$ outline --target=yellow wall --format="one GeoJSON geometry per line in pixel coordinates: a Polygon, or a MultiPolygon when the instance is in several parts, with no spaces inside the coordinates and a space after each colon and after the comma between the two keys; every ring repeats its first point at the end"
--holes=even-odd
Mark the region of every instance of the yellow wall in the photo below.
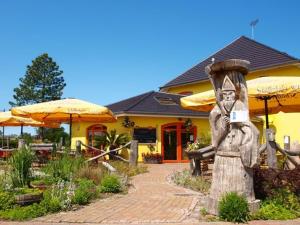
{"type": "MultiPolygon", "coordinates": [[[[157,140],[155,148],[161,154],[161,126],[168,123],[180,122],[177,118],[155,117],[130,117],[130,120],[135,122],[135,127],[155,127],[157,132],[157,140]]],[[[79,140],[86,144],[87,144],[87,128],[96,123],[86,123],[83,122],[79,123],[73,123],[72,130],[72,149],[75,149],[76,140],[79,140]]],[[[122,124],[124,117],[119,117],[117,123],[101,123],[108,128],[108,131],[115,129],[117,130],[117,133],[127,133],[131,136],[132,129],[123,127],[122,124]]],[[[202,133],[207,133],[210,129],[209,124],[207,119],[195,119],[191,118],[193,125],[197,126],[197,137],[200,137],[202,133]]],[[[149,144],[145,144],[139,143],[139,161],[143,161],[141,155],[143,153],[149,152],[147,145],[149,144]]],[[[181,120],[184,121],[184,119],[181,120]]]]}
{"type": "Polygon", "coordinates": [[[179,94],[180,93],[190,91],[194,94],[210,90],[212,89],[212,86],[210,82],[208,81],[204,81],[206,82],[197,83],[186,85],[176,87],[172,87],[167,89],[166,92],[171,93],[179,94]]]}
{"type": "MultiPolygon", "coordinates": [[[[246,80],[249,80],[257,78],[263,76],[300,76],[300,68],[296,66],[287,66],[285,67],[277,68],[252,72],[246,75],[246,80]]],[[[212,89],[212,86],[209,80],[206,81],[179,86],[167,88],[165,92],[178,94],[183,92],[192,91],[194,94],[210,90],[212,89]]]]}
{"type": "MultiPolygon", "coordinates": [[[[269,120],[271,127],[275,127],[277,132],[276,137],[277,142],[283,147],[283,140],[285,135],[291,136],[291,143],[297,140],[300,142],[300,113],[281,113],[274,115],[270,116],[269,120]]],[[[285,66],[287,67],[276,68],[265,70],[258,71],[249,73],[246,77],[247,80],[254,79],[263,76],[300,76],[300,68],[296,66],[285,66]]],[[[211,90],[212,88],[209,81],[205,82],[201,82],[194,84],[186,85],[178,87],[169,88],[166,92],[174,93],[178,93],[186,91],[193,91],[194,93],[198,93],[204,91],[211,90]]],[[[264,136],[264,131],[263,133],[261,129],[261,136],[265,137],[264,136]]]]}

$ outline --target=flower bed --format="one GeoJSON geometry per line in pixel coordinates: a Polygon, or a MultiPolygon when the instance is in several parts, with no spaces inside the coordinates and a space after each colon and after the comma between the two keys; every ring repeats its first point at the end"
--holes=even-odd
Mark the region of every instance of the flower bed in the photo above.
{"type": "Polygon", "coordinates": [[[89,203],[102,195],[106,196],[109,193],[115,193],[127,191],[128,176],[147,171],[143,168],[138,167],[134,168],[129,166],[128,164],[116,163],[118,173],[115,175],[110,175],[106,168],[98,165],[89,165],[85,163],[83,158],[78,158],[70,157],[67,153],[48,163],[42,170],[38,172],[39,176],[33,176],[31,165],[34,158],[33,152],[27,149],[17,151],[10,163],[10,170],[2,176],[0,176],[0,219],[13,220],[26,220],[52,213],[73,209],[80,205],[84,205],[89,203]]]}

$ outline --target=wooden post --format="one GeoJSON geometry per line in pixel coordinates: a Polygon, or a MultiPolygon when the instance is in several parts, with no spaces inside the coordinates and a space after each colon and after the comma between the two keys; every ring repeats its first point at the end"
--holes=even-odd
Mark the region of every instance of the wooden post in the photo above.
{"type": "Polygon", "coordinates": [[[138,160],[138,141],[136,140],[132,140],[131,142],[130,149],[129,160],[129,164],[133,166],[137,166],[138,160]]]}
{"type": "Polygon", "coordinates": [[[81,153],[81,141],[80,140],[76,140],[76,155],[81,155],[82,151],[81,153]]]}
{"type": "Polygon", "coordinates": [[[191,175],[194,176],[201,176],[202,171],[201,170],[201,162],[199,158],[194,158],[190,159],[190,167],[191,175]]]}
{"type": "Polygon", "coordinates": [[[19,139],[18,142],[18,149],[21,149],[25,147],[25,140],[23,139],[19,139]]]}
{"type": "Polygon", "coordinates": [[[285,169],[291,170],[296,168],[297,165],[300,165],[300,160],[299,155],[295,154],[288,154],[291,153],[295,153],[300,151],[300,145],[298,141],[296,141],[291,144],[290,143],[290,136],[284,136],[284,150],[290,151],[289,152],[287,155],[287,158],[285,163],[284,168],[285,169]]]}
{"type": "Polygon", "coordinates": [[[286,150],[290,150],[290,136],[285,135],[284,138],[284,149],[286,150]]]}
{"type": "Polygon", "coordinates": [[[59,152],[62,148],[63,144],[63,137],[60,137],[59,142],[57,146],[57,150],[59,150],[59,152]]]}
{"type": "Polygon", "coordinates": [[[7,147],[9,150],[10,146],[10,141],[8,136],[7,138],[7,147]]]}
{"type": "Polygon", "coordinates": [[[277,169],[277,161],[276,150],[275,137],[275,133],[273,129],[266,129],[266,144],[267,160],[267,164],[269,168],[277,169]]]}

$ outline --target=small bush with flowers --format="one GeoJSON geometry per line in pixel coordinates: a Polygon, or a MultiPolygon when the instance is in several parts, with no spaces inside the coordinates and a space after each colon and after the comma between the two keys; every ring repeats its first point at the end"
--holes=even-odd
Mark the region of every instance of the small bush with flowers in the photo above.
{"type": "Polygon", "coordinates": [[[151,143],[150,145],[149,143],[148,148],[150,152],[146,153],[142,153],[142,155],[144,163],[153,163],[158,164],[162,163],[162,155],[160,153],[156,152],[155,153],[155,148],[151,143]]]}

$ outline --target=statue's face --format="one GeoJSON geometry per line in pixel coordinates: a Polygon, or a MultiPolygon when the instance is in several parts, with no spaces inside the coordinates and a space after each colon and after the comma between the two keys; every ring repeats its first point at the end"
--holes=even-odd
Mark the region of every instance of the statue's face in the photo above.
{"type": "Polygon", "coordinates": [[[222,91],[223,99],[226,101],[234,101],[235,100],[235,96],[236,96],[234,91],[222,91]]]}

